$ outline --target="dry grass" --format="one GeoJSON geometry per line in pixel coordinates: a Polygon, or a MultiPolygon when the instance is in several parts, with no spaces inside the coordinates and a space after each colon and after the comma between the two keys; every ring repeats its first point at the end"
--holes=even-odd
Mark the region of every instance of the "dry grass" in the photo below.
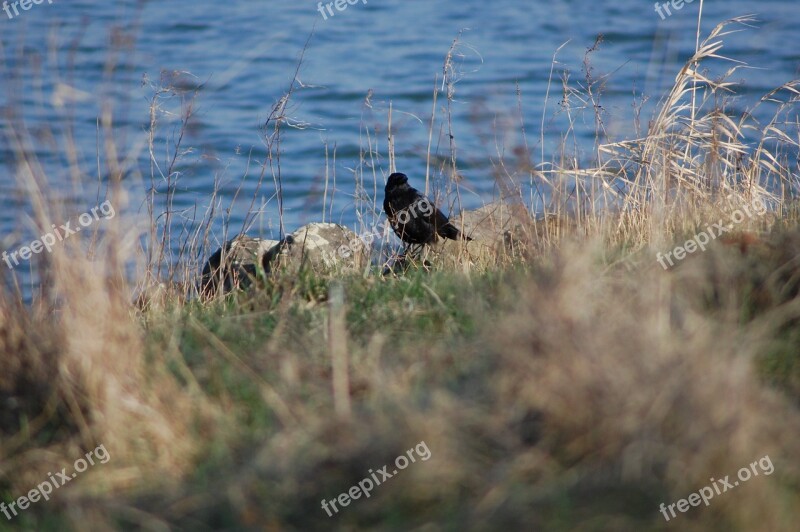
{"type": "MultiPolygon", "coordinates": [[[[305,275],[277,279],[263,290],[201,304],[195,300],[199,257],[208,252],[210,221],[220,212],[216,191],[200,223],[180,221],[175,234],[169,217],[158,216],[153,193],[147,222],[148,248],[137,254],[140,222],[125,213],[118,154],[104,146],[112,178],[108,196],[121,213],[100,231],[78,235],[35,264],[43,282],[29,305],[15,289],[2,288],[0,304],[0,501],[11,501],[102,442],[112,457],[9,524],[0,516],[0,527],[39,529],[316,529],[447,530],[451,529],[658,530],[674,527],[691,530],[791,530],[798,520],[800,364],[797,357],[800,236],[794,199],[798,170],[788,162],[799,147],[790,117],[798,96],[797,82],[788,83],[760,101],[777,109],[767,125],[726,115],[724,94],[735,89],[728,81],[705,79],[699,64],[718,55],[727,25],[719,25],[680,72],[645,138],[597,145],[597,165],[583,169],[565,152],[538,169],[524,145],[515,164],[498,165],[497,181],[528,245],[510,264],[502,253],[475,270],[458,263],[458,271],[414,272],[388,279],[374,273],[341,279],[345,291],[326,305],[332,281],[305,275]],[[773,214],[740,226],[734,236],[664,272],[654,253],[755,198],[769,202],[773,214]],[[413,466],[331,519],[319,506],[424,439],[433,459],[413,466]],[[756,478],[667,524],[657,510],[765,455],[771,456],[776,473],[756,478]],[[516,183],[525,176],[535,183],[546,206],[532,222],[516,183]],[[140,313],[131,295],[163,285],[160,305],[140,313]],[[129,274],[139,256],[140,274],[129,274]]],[[[29,134],[20,123],[9,135],[15,148],[18,181],[29,193],[38,230],[65,217],[37,163],[29,134]]],[[[364,228],[373,226],[379,187],[357,175],[356,205],[364,228]]],[[[278,146],[294,84],[273,110],[264,132],[269,146],[278,146]]],[[[265,160],[258,182],[273,180],[281,204],[280,160],[265,160]]],[[[445,63],[446,98],[453,96],[452,48],[445,63]]],[[[564,94],[595,105],[597,90],[581,95],[565,82],[564,94]]],[[[457,182],[456,153],[442,169],[457,182]]],[[[362,158],[375,157],[377,146],[369,135],[362,158]]],[[[151,167],[152,182],[162,177],[151,167]]]]}

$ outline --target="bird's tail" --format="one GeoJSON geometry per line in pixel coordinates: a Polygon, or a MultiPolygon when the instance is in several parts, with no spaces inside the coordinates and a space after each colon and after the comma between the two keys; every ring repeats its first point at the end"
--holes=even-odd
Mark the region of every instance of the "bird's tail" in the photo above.
{"type": "Polygon", "coordinates": [[[459,240],[463,238],[467,241],[471,241],[473,239],[463,234],[460,230],[450,223],[449,223],[442,227],[440,235],[446,238],[453,240],[459,240]]]}

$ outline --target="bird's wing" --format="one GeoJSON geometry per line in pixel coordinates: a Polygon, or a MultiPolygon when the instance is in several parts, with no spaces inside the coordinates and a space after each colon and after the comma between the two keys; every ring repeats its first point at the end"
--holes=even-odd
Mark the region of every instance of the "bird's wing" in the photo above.
{"type": "Polygon", "coordinates": [[[437,229],[441,229],[445,226],[450,224],[448,217],[443,214],[438,208],[436,208],[434,217],[431,221],[437,229]]]}
{"type": "Polygon", "coordinates": [[[447,216],[443,214],[441,210],[436,208],[427,221],[433,226],[436,233],[440,236],[454,240],[457,240],[460,236],[460,232],[458,228],[452,224],[447,216]]]}
{"type": "Polygon", "coordinates": [[[391,204],[388,198],[384,198],[383,205],[384,211],[389,219],[393,219],[395,212],[391,205],[391,204]]]}
{"type": "MultiPolygon", "coordinates": [[[[426,212],[424,218],[431,225],[436,228],[437,232],[450,223],[448,217],[442,213],[442,211],[436,207],[432,201],[426,197],[420,194],[417,201],[425,201],[430,206],[425,210],[426,212]]],[[[421,208],[420,211],[424,212],[421,208]]]]}

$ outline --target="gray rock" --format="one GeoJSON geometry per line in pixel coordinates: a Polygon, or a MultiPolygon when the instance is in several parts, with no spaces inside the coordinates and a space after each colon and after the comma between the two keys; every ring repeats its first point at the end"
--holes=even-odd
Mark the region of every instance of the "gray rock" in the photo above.
{"type": "Polygon", "coordinates": [[[362,270],[367,263],[369,250],[364,241],[346,227],[331,223],[309,223],[280,241],[266,240],[240,235],[229,241],[212,255],[203,268],[200,292],[206,298],[240,289],[247,289],[256,285],[259,279],[264,280],[279,272],[295,274],[304,267],[318,274],[328,274],[362,270]]]}
{"type": "Polygon", "coordinates": [[[205,297],[211,297],[219,293],[228,293],[235,289],[246,289],[254,285],[257,279],[264,277],[264,272],[262,267],[263,259],[268,251],[278,245],[278,241],[249,237],[245,235],[240,235],[228,242],[211,256],[203,268],[200,293],[205,297]]]}
{"type": "Polygon", "coordinates": [[[357,234],[343,226],[332,223],[309,223],[285,238],[263,256],[263,269],[268,274],[279,272],[290,272],[295,273],[302,268],[306,268],[318,274],[327,274],[351,271],[360,271],[365,265],[368,259],[368,250],[357,234]]]}
{"type": "Polygon", "coordinates": [[[405,262],[415,262],[422,265],[438,265],[446,267],[472,267],[487,268],[524,254],[530,247],[534,233],[533,220],[526,208],[521,204],[510,204],[497,200],[478,209],[451,216],[451,222],[473,240],[469,241],[443,239],[431,246],[418,247],[398,265],[401,269],[407,266],[405,262]]]}
{"type": "Polygon", "coordinates": [[[475,210],[463,212],[461,216],[463,221],[463,231],[476,241],[497,245],[505,245],[512,241],[525,241],[530,239],[530,233],[533,221],[527,209],[520,203],[511,204],[500,201],[496,201],[475,210]]]}

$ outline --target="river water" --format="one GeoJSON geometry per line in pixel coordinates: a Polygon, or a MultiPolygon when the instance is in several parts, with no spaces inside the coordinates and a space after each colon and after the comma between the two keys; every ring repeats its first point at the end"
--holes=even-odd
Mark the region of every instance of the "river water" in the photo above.
{"type": "MultiPolygon", "coordinates": [[[[371,203],[356,187],[362,181],[369,196],[377,189],[379,206],[389,166],[386,135],[390,106],[398,169],[410,175],[412,183],[424,186],[429,138],[433,155],[429,171],[435,182],[447,173],[452,131],[460,177],[460,207],[477,207],[499,194],[494,176],[500,159],[521,146],[523,124],[534,165],[556,153],[571,118],[561,105],[561,77],[576,87],[585,83],[584,58],[600,33],[604,40],[590,56],[593,79],[605,78],[601,97],[602,115],[609,141],[635,137],[634,104],[643,100],[642,128],[695,46],[700,0],[667,10],[648,0],[522,2],[513,0],[375,0],[321,4],[310,1],[243,0],[87,1],[45,0],[24,10],[0,12],[2,127],[27,132],[25,152],[37,158],[49,182],[76,216],[103,201],[108,178],[104,133],[98,134],[98,117],[109,107],[113,117],[113,143],[117,148],[128,198],[117,210],[145,214],[144,200],[155,189],[157,210],[164,210],[169,197],[177,224],[201,217],[211,203],[214,188],[221,210],[230,209],[231,232],[239,230],[253,201],[257,213],[249,233],[273,238],[279,235],[279,217],[272,172],[259,179],[266,152],[263,126],[275,104],[288,89],[303,54],[280,139],[280,169],[286,230],[324,218],[357,227],[360,213],[371,217],[371,203]],[[182,115],[192,101],[193,115],[182,137],[177,159],[172,163],[182,115]],[[457,38],[449,68],[451,102],[441,82],[445,58],[457,38]],[[159,89],[153,148],[148,150],[151,104],[159,89]],[[433,132],[430,136],[434,89],[438,91],[433,132]]],[[[795,1],[710,0],[703,6],[702,33],[724,19],[753,13],[759,22],[727,38],[722,54],[756,67],[733,76],[741,84],[734,108],[744,110],[766,91],[800,75],[800,50],[797,46],[800,11],[795,1]]],[[[5,250],[21,244],[31,230],[29,196],[20,182],[10,135],[0,138],[0,229],[5,250]]],[[[582,165],[591,163],[596,114],[591,107],[573,111],[575,141],[582,165]]],[[[213,238],[222,238],[221,219],[211,227],[213,238]]]]}

